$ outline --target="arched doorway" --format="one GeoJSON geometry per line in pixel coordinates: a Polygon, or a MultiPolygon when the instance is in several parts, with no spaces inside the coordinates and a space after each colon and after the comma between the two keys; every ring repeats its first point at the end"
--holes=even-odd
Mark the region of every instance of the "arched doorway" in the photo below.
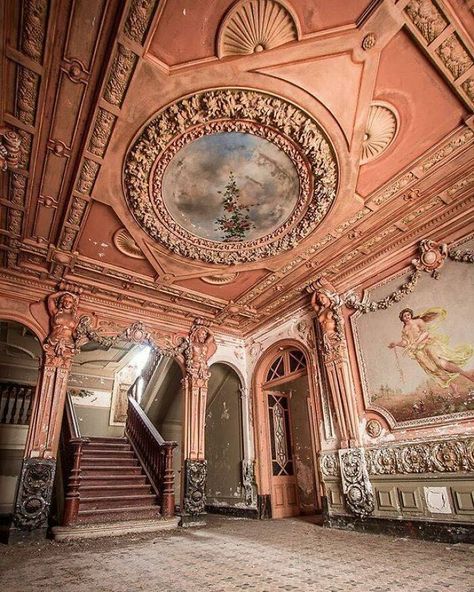
{"type": "Polygon", "coordinates": [[[245,495],[242,478],[243,441],[242,430],[241,381],[235,370],[225,363],[216,363],[211,365],[206,410],[205,443],[205,456],[207,460],[207,484],[206,488],[207,504],[209,510],[223,512],[245,503],[245,495]]]}
{"type": "Polygon", "coordinates": [[[281,518],[303,514],[312,514],[321,510],[320,490],[316,460],[319,444],[317,433],[317,407],[307,353],[299,346],[288,342],[270,349],[260,362],[255,373],[256,430],[258,454],[258,468],[257,473],[260,491],[270,496],[271,514],[273,518],[281,518]]]}
{"type": "Polygon", "coordinates": [[[26,326],[18,322],[1,320],[0,325],[0,515],[6,516],[13,513],[18,481],[21,469],[32,408],[38,380],[39,368],[42,352],[40,341],[34,332],[26,326]]]}

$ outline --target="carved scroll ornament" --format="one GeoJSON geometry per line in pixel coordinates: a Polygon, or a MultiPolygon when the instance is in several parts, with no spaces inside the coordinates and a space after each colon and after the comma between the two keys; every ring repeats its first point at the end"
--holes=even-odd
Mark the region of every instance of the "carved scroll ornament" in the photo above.
{"type": "Polygon", "coordinates": [[[339,455],[343,494],[344,494],[347,507],[356,515],[360,517],[365,517],[371,514],[374,510],[374,498],[370,481],[368,475],[363,448],[351,448],[347,449],[339,450],[339,455]]]}

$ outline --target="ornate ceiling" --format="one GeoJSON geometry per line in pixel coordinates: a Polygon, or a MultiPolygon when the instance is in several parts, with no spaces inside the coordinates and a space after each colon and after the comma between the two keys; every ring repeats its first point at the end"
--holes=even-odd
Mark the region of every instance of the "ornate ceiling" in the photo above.
{"type": "Polygon", "coordinates": [[[214,0],[64,0],[6,0],[2,5],[1,153],[0,236],[3,278],[39,288],[65,278],[85,288],[83,301],[184,326],[197,315],[213,320],[223,331],[244,334],[307,300],[306,287],[324,272],[338,289],[354,288],[387,266],[408,259],[421,237],[454,238],[473,231],[474,143],[474,19],[470,3],[463,0],[314,0],[214,0]]]}

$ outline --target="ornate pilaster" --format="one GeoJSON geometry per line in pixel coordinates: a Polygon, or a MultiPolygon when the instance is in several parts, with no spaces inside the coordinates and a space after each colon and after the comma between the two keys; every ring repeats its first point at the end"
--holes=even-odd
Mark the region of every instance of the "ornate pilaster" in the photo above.
{"type": "Polygon", "coordinates": [[[184,515],[190,516],[193,520],[205,511],[205,492],[207,473],[207,463],[204,459],[205,453],[205,419],[208,383],[210,375],[208,361],[217,349],[214,338],[208,327],[202,319],[195,319],[189,334],[188,345],[184,353],[186,373],[183,383],[184,387],[185,412],[184,423],[184,448],[185,470],[184,495],[184,515]]]}
{"type": "Polygon", "coordinates": [[[324,279],[320,279],[309,286],[308,291],[313,293],[311,303],[317,315],[318,334],[331,397],[339,429],[340,437],[342,446],[350,446],[357,445],[360,441],[359,437],[357,411],[347,352],[347,347],[344,329],[344,320],[342,314],[342,301],[332,285],[324,279]]]}
{"type": "Polygon", "coordinates": [[[369,479],[364,450],[363,448],[339,449],[339,457],[340,471],[342,483],[342,491],[344,495],[347,507],[357,516],[361,517],[365,517],[371,514],[374,509],[374,498],[371,484],[369,479]]]}
{"type": "Polygon", "coordinates": [[[43,346],[43,364],[33,407],[15,508],[14,525],[20,530],[29,530],[42,529],[46,527],[50,508],[58,447],[68,379],[73,357],[78,350],[78,342],[76,332],[79,320],[78,315],[79,295],[80,291],[71,286],[62,284],[59,291],[49,296],[47,300],[47,306],[50,317],[50,332],[43,346]]]}

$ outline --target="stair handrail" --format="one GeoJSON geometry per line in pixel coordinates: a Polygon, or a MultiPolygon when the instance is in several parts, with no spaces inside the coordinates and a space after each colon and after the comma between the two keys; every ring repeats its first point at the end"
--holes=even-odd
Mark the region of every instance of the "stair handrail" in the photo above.
{"type": "Polygon", "coordinates": [[[80,427],[71,394],[67,391],[65,406],[65,416],[63,422],[62,440],[63,460],[63,479],[65,490],[65,500],[63,518],[62,522],[63,526],[73,526],[77,521],[80,501],[79,486],[80,485],[81,461],[83,445],[91,442],[88,438],[81,435],[80,427]]]}
{"type": "Polygon", "coordinates": [[[160,502],[162,516],[167,518],[174,516],[175,499],[174,490],[173,451],[178,443],[173,441],[165,441],[161,435],[133,396],[129,394],[128,401],[128,408],[125,433],[141,464],[160,502]]]}

